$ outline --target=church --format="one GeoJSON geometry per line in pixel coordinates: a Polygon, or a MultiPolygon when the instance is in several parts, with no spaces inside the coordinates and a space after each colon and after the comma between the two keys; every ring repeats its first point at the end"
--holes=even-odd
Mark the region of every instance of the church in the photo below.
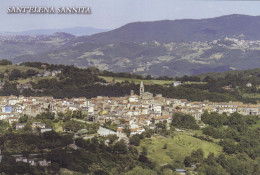
{"type": "Polygon", "coordinates": [[[140,86],[140,98],[143,99],[148,99],[153,98],[153,94],[149,92],[145,92],[144,84],[143,81],[141,81],[140,86]]]}
{"type": "Polygon", "coordinates": [[[136,99],[140,98],[138,99],[145,99],[143,100],[147,99],[151,99],[153,98],[153,94],[149,92],[145,92],[144,84],[142,80],[140,84],[139,94],[140,94],[139,96],[135,95],[133,90],[131,90],[130,95],[130,100],[131,98],[130,102],[135,101],[139,101],[136,99]]]}

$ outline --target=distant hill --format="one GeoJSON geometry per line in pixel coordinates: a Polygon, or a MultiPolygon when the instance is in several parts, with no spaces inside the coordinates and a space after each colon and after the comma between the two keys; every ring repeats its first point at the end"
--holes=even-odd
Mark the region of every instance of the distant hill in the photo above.
{"type": "Polygon", "coordinates": [[[233,14],[235,15],[230,15],[207,19],[191,19],[173,20],[169,20],[149,22],[136,22],[125,25],[117,29],[110,31],[93,35],[87,38],[85,37],[78,38],[79,41],[86,41],[107,43],[124,42],[143,42],[156,41],[164,43],[177,42],[202,41],[211,41],[217,39],[222,39],[226,37],[238,37],[250,40],[260,39],[260,16],[252,16],[233,14]]]}
{"type": "Polygon", "coordinates": [[[260,42],[246,41],[234,39],[229,39],[219,40],[212,42],[188,42],[165,44],[157,42],[133,43],[120,43],[114,44],[92,43],[85,42],[72,45],[71,43],[67,43],[61,47],[54,50],[32,55],[30,54],[16,57],[11,59],[14,63],[18,62],[33,61],[40,61],[57,64],[70,64],[81,67],[96,67],[102,70],[107,70],[117,72],[130,72],[144,75],[149,74],[155,76],[161,76],[165,75],[172,76],[178,76],[199,74],[207,72],[221,72],[231,70],[237,70],[250,69],[260,67],[260,42]]]}
{"type": "Polygon", "coordinates": [[[73,39],[77,37],[76,36],[66,33],[61,32],[57,32],[52,35],[38,35],[34,36],[30,35],[12,35],[0,36],[0,59],[12,59],[18,56],[29,54],[30,55],[35,55],[41,53],[49,52],[53,50],[57,49],[63,46],[73,39]]]}
{"type": "Polygon", "coordinates": [[[97,67],[101,70],[107,70],[115,72],[129,72],[146,75],[161,76],[165,75],[172,76],[178,76],[199,74],[209,72],[220,72],[232,70],[243,70],[256,68],[260,67],[260,16],[234,15],[229,15],[220,17],[207,19],[199,19],[169,20],[150,22],[141,22],[131,23],[114,30],[88,36],[75,36],[60,32],[53,35],[48,35],[35,38],[32,37],[27,40],[17,40],[17,37],[11,40],[7,40],[3,39],[0,43],[1,47],[0,52],[0,57],[9,59],[16,63],[28,61],[40,61],[57,64],[75,65],[81,67],[97,67]]]}
{"type": "Polygon", "coordinates": [[[0,33],[0,34],[5,35],[51,35],[58,32],[62,32],[67,33],[78,36],[87,35],[92,35],[94,34],[109,31],[106,29],[101,29],[89,27],[75,27],[73,28],[55,29],[41,29],[31,30],[20,32],[4,32],[0,33]]]}

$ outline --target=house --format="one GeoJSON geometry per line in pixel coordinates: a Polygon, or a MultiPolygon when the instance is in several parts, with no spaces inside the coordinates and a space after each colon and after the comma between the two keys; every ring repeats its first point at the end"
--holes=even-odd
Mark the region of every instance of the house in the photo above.
{"type": "Polygon", "coordinates": [[[223,86],[222,89],[229,91],[233,91],[234,90],[231,85],[227,85],[229,86],[223,86]]]}
{"type": "Polygon", "coordinates": [[[8,118],[14,116],[10,113],[0,113],[0,120],[7,120],[8,118]]]}
{"type": "Polygon", "coordinates": [[[16,97],[11,96],[13,97],[9,98],[8,102],[10,106],[15,105],[17,103],[19,103],[19,99],[15,96],[16,97]]]}
{"type": "Polygon", "coordinates": [[[176,87],[182,84],[181,81],[174,81],[173,84],[174,87],[176,87]]]}
{"type": "Polygon", "coordinates": [[[17,123],[16,126],[16,130],[23,129],[25,126],[25,124],[23,123],[17,123]]]}
{"type": "Polygon", "coordinates": [[[162,110],[162,109],[161,105],[155,104],[153,104],[151,108],[155,113],[161,114],[162,110]]]}
{"type": "Polygon", "coordinates": [[[32,125],[33,130],[34,129],[39,128],[43,129],[47,126],[43,123],[39,122],[33,122],[32,125]]]}
{"type": "Polygon", "coordinates": [[[251,105],[251,104],[249,105],[240,105],[237,110],[238,112],[239,113],[243,115],[259,115],[260,110],[260,106],[256,105],[251,105]]]}
{"type": "Polygon", "coordinates": [[[14,122],[18,122],[19,121],[19,117],[9,117],[6,119],[9,124],[12,124],[14,122]]]}
{"type": "Polygon", "coordinates": [[[170,123],[171,122],[171,118],[170,115],[166,115],[164,116],[154,117],[153,120],[155,124],[159,123],[160,122],[167,121],[167,123],[170,123]]]}
{"type": "Polygon", "coordinates": [[[36,158],[30,158],[24,157],[21,155],[13,155],[13,157],[15,157],[16,162],[21,162],[28,163],[32,166],[36,166],[37,164],[41,166],[49,166],[51,163],[51,161],[47,161],[46,159],[40,160],[36,158]]]}
{"type": "Polygon", "coordinates": [[[36,105],[27,105],[24,110],[25,110],[24,113],[29,116],[36,116],[38,114],[42,114],[40,113],[44,112],[44,110],[42,106],[43,105],[38,104],[36,105]]]}
{"type": "Polygon", "coordinates": [[[70,144],[69,147],[75,150],[79,149],[78,148],[78,146],[74,143],[72,144],[70,144]]]}
{"type": "Polygon", "coordinates": [[[144,128],[134,128],[129,130],[131,131],[130,136],[137,134],[141,134],[146,131],[145,130],[144,128]]]}
{"type": "Polygon", "coordinates": [[[196,111],[191,114],[195,119],[196,121],[200,121],[201,120],[202,112],[196,111]]]}
{"type": "Polygon", "coordinates": [[[177,169],[175,170],[178,174],[182,175],[186,175],[186,170],[184,169],[177,169]]]}
{"type": "Polygon", "coordinates": [[[55,70],[51,72],[51,76],[54,76],[52,77],[57,76],[57,74],[61,73],[61,70],[56,70],[58,71],[55,70]]]}
{"type": "Polygon", "coordinates": [[[51,74],[51,72],[49,71],[45,71],[43,74],[44,77],[52,75],[51,74]]]}
{"type": "Polygon", "coordinates": [[[134,102],[138,102],[139,96],[135,95],[133,95],[129,97],[129,101],[130,103],[134,102]]]}
{"type": "Polygon", "coordinates": [[[43,64],[42,63],[41,68],[46,69],[47,67],[47,65],[43,64]]]}
{"type": "Polygon", "coordinates": [[[28,161],[27,161],[31,166],[35,166],[36,164],[35,160],[33,159],[28,159],[28,161]]]}
{"type": "Polygon", "coordinates": [[[51,161],[48,161],[45,159],[38,161],[38,164],[41,166],[46,167],[44,166],[49,166],[51,163],[51,161]]]}
{"type": "Polygon", "coordinates": [[[98,134],[101,136],[107,136],[111,134],[113,134],[117,135],[117,132],[115,132],[111,130],[101,127],[100,127],[98,131],[98,134]]]}
{"type": "Polygon", "coordinates": [[[7,113],[11,113],[13,109],[12,106],[8,105],[2,107],[2,112],[7,113]]]}
{"type": "Polygon", "coordinates": [[[124,128],[122,127],[118,127],[117,131],[117,135],[123,133],[124,128]]]}
{"type": "Polygon", "coordinates": [[[40,131],[41,133],[48,132],[52,131],[52,128],[41,128],[40,131]]]}
{"type": "Polygon", "coordinates": [[[247,87],[252,87],[252,84],[251,83],[247,83],[246,86],[247,87]]]}

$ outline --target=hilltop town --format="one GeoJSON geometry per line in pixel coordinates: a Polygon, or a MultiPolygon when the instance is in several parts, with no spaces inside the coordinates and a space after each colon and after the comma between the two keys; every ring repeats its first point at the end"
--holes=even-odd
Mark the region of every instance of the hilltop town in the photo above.
{"type": "MultiPolygon", "coordinates": [[[[95,98],[88,99],[84,97],[68,99],[69,98],[59,99],[55,99],[52,97],[35,97],[13,96],[8,96],[0,97],[0,103],[1,107],[0,120],[5,120],[11,124],[19,121],[20,116],[25,115],[31,117],[35,117],[44,112],[49,111],[56,114],[71,111],[81,111],[86,115],[85,120],[94,122],[102,125],[108,121],[110,121],[118,125],[117,134],[122,133],[125,126],[129,127],[131,131],[131,135],[140,134],[145,131],[144,128],[149,127],[153,128],[153,125],[160,122],[166,121],[170,123],[174,113],[179,112],[193,116],[197,121],[201,121],[201,116],[206,110],[210,113],[213,112],[230,114],[236,112],[243,115],[254,115],[256,116],[260,114],[260,104],[244,104],[241,102],[222,102],[224,103],[205,101],[201,102],[191,101],[184,99],[176,99],[166,98],[159,94],[154,95],[149,92],[145,92],[145,88],[143,82],[140,83],[140,95],[136,95],[132,89],[129,95],[122,97],[107,97],[99,96],[95,98]]],[[[26,125],[25,124],[18,123],[16,128],[20,129],[26,125]]]]}

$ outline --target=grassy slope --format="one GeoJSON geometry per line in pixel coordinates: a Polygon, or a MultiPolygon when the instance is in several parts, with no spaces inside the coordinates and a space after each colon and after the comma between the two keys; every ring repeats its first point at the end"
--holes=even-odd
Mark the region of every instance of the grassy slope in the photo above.
{"type": "Polygon", "coordinates": [[[141,141],[141,143],[139,147],[139,151],[141,151],[142,146],[147,146],[148,148],[148,157],[152,159],[151,160],[155,161],[158,165],[162,165],[166,163],[173,165],[174,161],[178,159],[179,160],[184,160],[185,157],[191,154],[192,151],[200,148],[204,151],[204,155],[206,156],[211,152],[212,152],[216,155],[217,155],[222,152],[222,147],[214,143],[209,142],[200,140],[200,139],[195,138],[186,133],[179,133],[175,132],[175,134],[173,138],[167,138],[160,136],[155,136],[150,139],[146,139],[141,141]],[[166,142],[167,144],[167,149],[163,149],[163,148],[166,142]]]}
{"type": "Polygon", "coordinates": [[[254,129],[260,128],[260,120],[258,120],[256,124],[253,124],[251,128],[254,129]]]}
{"type": "Polygon", "coordinates": [[[173,82],[173,81],[157,80],[144,80],[138,79],[128,78],[114,77],[110,77],[100,76],[98,77],[102,78],[108,82],[111,82],[113,79],[114,78],[116,82],[121,82],[126,81],[126,80],[130,82],[133,81],[137,84],[140,84],[141,80],[142,81],[146,84],[161,84],[159,85],[168,84],[172,84],[173,82]]]}
{"type": "MultiPolygon", "coordinates": [[[[140,84],[141,80],[142,81],[146,84],[159,84],[157,85],[171,84],[174,82],[170,80],[146,80],[138,79],[128,78],[114,77],[98,76],[108,82],[112,82],[113,79],[115,79],[115,82],[121,82],[126,81],[126,80],[130,82],[133,81],[134,81],[135,84],[140,84]]],[[[205,84],[205,82],[185,82],[185,84],[205,84]]]]}

